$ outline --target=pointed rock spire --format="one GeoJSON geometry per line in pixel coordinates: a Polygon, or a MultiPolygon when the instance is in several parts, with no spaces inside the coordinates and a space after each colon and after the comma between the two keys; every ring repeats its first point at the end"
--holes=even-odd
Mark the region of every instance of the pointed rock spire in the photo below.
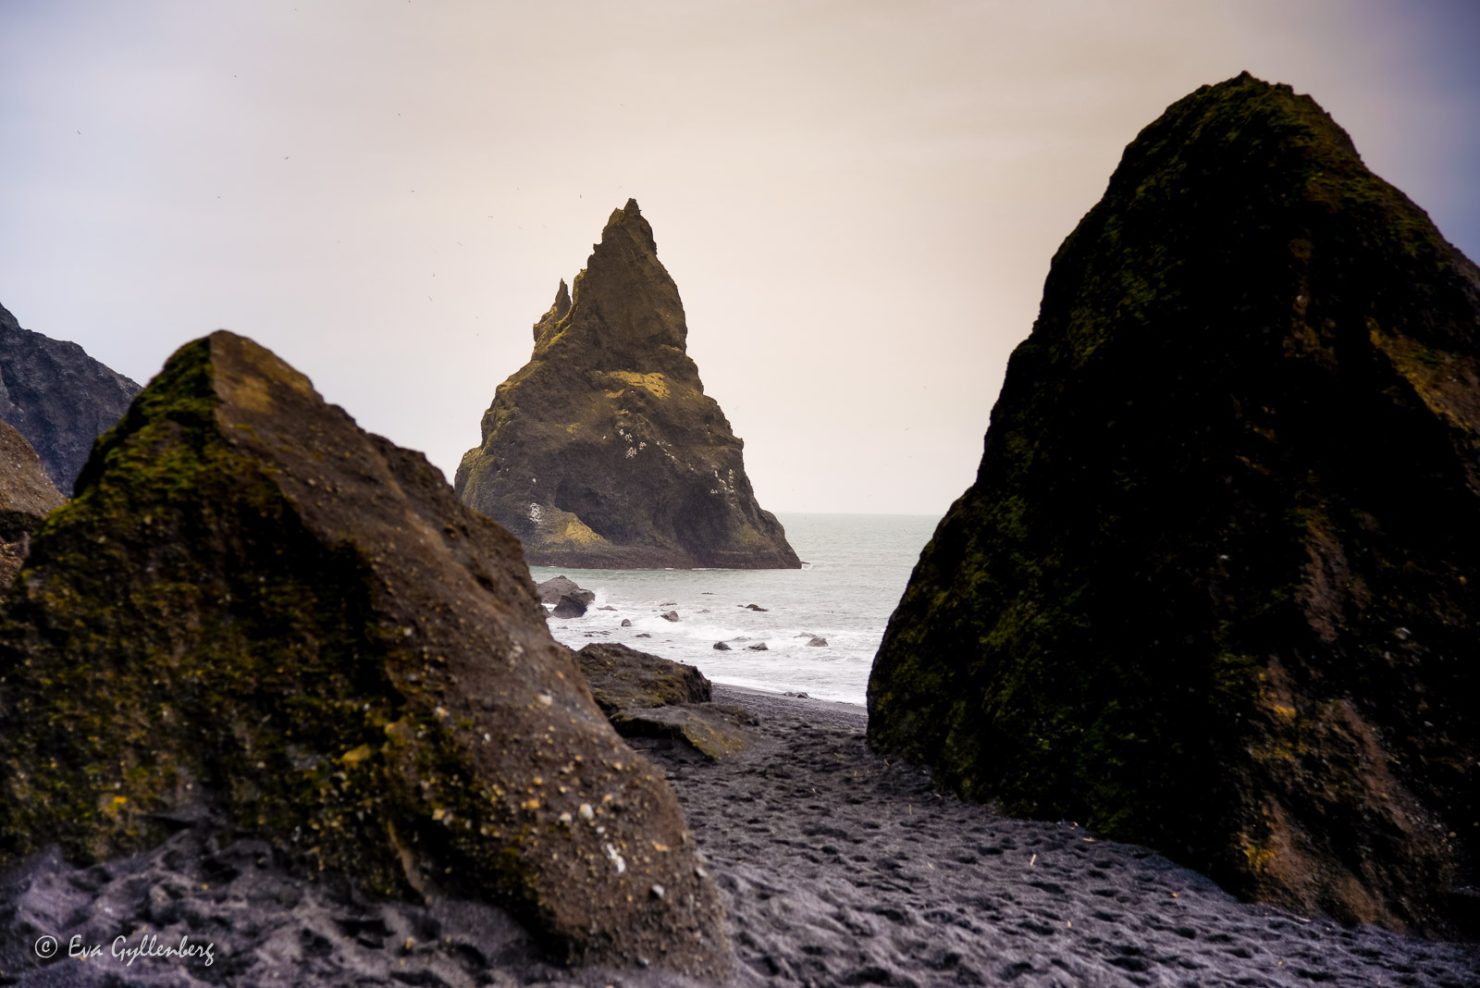
{"type": "Polygon", "coordinates": [[[1419,207],[1365,168],[1346,133],[1311,99],[1245,74],[1177,101],[1127,148],[1106,192],[1055,254],[1034,331],[1014,352],[990,425],[976,482],[942,520],[889,624],[869,681],[870,744],[923,761],[954,789],[1020,814],[1082,822],[1102,835],[1151,845],[1248,896],[1390,927],[1442,930],[1480,879],[1480,663],[1473,661],[1480,624],[1480,270],[1444,239],[1419,207]]]}
{"type": "Polygon", "coordinates": [[[0,419],[9,423],[30,443],[59,492],[69,494],[90,453],[95,439],[119,420],[140,386],[95,360],[74,342],[53,339],[21,327],[15,317],[0,305],[0,419]]]}
{"type": "Polygon", "coordinates": [[[800,565],[775,517],[758,506],[744,470],[741,444],[715,401],[704,394],[697,368],[685,352],[687,328],[678,290],[657,256],[652,230],[633,199],[612,214],[563,312],[560,297],[535,328],[536,347],[530,363],[500,385],[483,420],[481,445],[465,454],[455,482],[461,498],[518,534],[530,562],[557,565],[623,567],[795,567],[800,565]]]}

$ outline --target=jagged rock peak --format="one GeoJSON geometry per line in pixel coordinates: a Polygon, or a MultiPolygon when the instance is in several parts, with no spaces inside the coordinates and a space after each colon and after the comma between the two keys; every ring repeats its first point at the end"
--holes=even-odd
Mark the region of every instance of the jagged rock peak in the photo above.
{"type": "Polygon", "coordinates": [[[1443,238],[1420,208],[1364,167],[1347,134],[1310,98],[1245,74],[1179,99],[1129,145],[1104,194],[1055,254],[1034,331],[1014,352],[991,420],[977,479],[941,522],[890,622],[871,673],[869,737],[875,748],[927,762],[950,787],[1022,814],[1079,821],[1107,836],[1148,844],[1205,871],[1240,894],[1389,927],[1442,931],[1458,923],[1480,877],[1480,715],[1480,665],[1472,660],[1480,612],[1480,270],[1443,238]]]}
{"type": "Polygon", "coordinates": [[[532,328],[537,351],[556,336],[560,325],[571,308],[571,299],[565,280],[560,279],[555,299],[550,308],[532,328]]]}
{"type": "Polygon", "coordinates": [[[21,327],[13,314],[0,305],[0,418],[14,426],[35,450],[53,483],[62,493],[70,493],[97,436],[117,422],[140,386],[88,356],[76,343],[56,340],[21,327]]]}
{"type": "Polygon", "coordinates": [[[534,328],[535,347],[530,362],[500,385],[482,423],[482,444],[465,455],[457,473],[456,489],[466,502],[506,525],[521,539],[530,562],[550,565],[641,567],[796,567],[800,564],[773,515],[759,508],[744,471],[742,445],[714,400],[706,395],[696,367],[686,352],[687,323],[677,287],[657,257],[651,228],[633,199],[613,213],[565,305],[563,291],[534,328]]]}
{"type": "Polygon", "coordinates": [[[69,503],[41,529],[0,620],[0,859],[59,844],[70,857],[93,861],[136,851],[159,841],[173,821],[206,818],[269,841],[311,875],[326,869],[375,894],[471,896],[513,910],[549,948],[569,960],[633,965],[646,962],[717,978],[729,964],[718,894],[704,874],[674,795],[659,772],[625,746],[596,707],[570,654],[552,640],[516,540],[488,519],[462,506],[426,458],[361,431],[343,410],[324,402],[307,378],[252,341],[220,331],[180,349],[100,444],[69,503]]]}

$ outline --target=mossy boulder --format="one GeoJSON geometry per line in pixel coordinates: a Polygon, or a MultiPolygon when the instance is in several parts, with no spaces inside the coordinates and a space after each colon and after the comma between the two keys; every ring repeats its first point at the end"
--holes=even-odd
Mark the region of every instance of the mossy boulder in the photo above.
{"type": "Polygon", "coordinates": [[[712,685],[697,667],[648,654],[619,643],[592,643],[574,653],[596,702],[607,715],[624,708],[654,707],[672,704],[709,702],[712,698],[712,685]]]}
{"type": "Polygon", "coordinates": [[[869,740],[876,749],[926,762],[948,787],[1021,815],[1073,819],[1115,838],[1148,844],[1208,872],[1238,894],[1396,928],[1443,930],[1476,884],[1480,834],[1480,661],[1480,273],[1403,194],[1366,169],[1347,135],[1309,98],[1244,75],[1179,100],[1128,147],[1104,195],[1055,254],[1033,334],[1013,352],[974,485],[950,508],[921,557],[877,654],[869,686],[869,740]]]}
{"type": "Polygon", "coordinates": [[[30,536],[50,512],[61,505],[64,500],[47,475],[33,448],[18,432],[4,421],[0,421],[0,597],[9,588],[29,549],[30,536]]]}
{"type": "Polygon", "coordinates": [[[566,649],[552,641],[516,539],[463,505],[423,457],[361,431],[341,409],[325,404],[305,377],[251,341],[222,331],[179,350],[99,445],[79,481],[76,497],[42,526],[0,621],[0,851],[10,859],[58,842],[70,857],[95,861],[157,843],[173,820],[205,812],[270,841],[307,873],[338,872],[368,892],[390,896],[448,892],[510,907],[560,957],[573,962],[650,963],[709,976],[728,967],[727,937],[716,890],[700,875],[695,845],[662,774],[628,749],[608,726],[566,649]]]}
{"type": "Polygon", "coordinates": [[[652,229],[631,200],[613,213],[571,294],[562,280],[553,306],[535,326],[531,361],[500,385],[482,421],[482,443],[465,455],[456,475],[456,490],[464,501],[504,525],[520,539],[531,564],[606,568],[717,567],[742,568],[798,568],[800,564],[777,519],[758,505],[743,465],[742,445],[716,402],[704,393],[696,365],[686,352],[687,326],[677,288],[657,257],[652,229]]]}
{"type": "Polygon", "coordinates": [[[712,684],[696,667],[655,656],[618,643],[592,643],[574,654],[591,688],[594,699],[623,737],[660,738],[682,742],[713,762],[747,749],[753,740],[748,728],[754,726],[756,720],[740,708],[712,703],[712,684]]]}
{"type": "Polygon", "coordinates": [[[140,389],[136,383],[93,359],[77,343],[56,340],[21,327],[15,317],[0,305],[0,419],[11,424],[32,445],[57,490],[69,495],[97,437],[116,423],[140,389]]]}

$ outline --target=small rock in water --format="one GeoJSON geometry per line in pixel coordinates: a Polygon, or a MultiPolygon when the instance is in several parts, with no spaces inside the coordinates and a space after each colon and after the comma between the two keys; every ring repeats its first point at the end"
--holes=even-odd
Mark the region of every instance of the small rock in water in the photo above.
{"type": "Polygon", "coordinates": [[[594,592],[581,588],[573,581],[563,575],[552,578],[537,585],[536,590],[540,595],[542,603],[554,605],[559,603],[562,597],[571,595],[588,605],[594,601],[595,596],[594,592]]]}
{"type": "Polygon", "coordinates": [[[587,610],[587,603],[575,594],[564,594],[552,611],[553,617],[566,619],[584,616],[587,610]]]}
{"type": "Polygon", "coordinates": [[[824,647],[828,646],[828,642],[825,637],[817,636],[812,636],[807,643],[807,645],[813,647],[824,647]]]}
{"type": "Polygon", "coordinates": [[[651,634],[647,633],[640,633],[635,636],[637,638],[652,638],[651,634]]]}
{"type": "Polygon", "coordinates": [[[678,622],[680,618],[676,611],[669,610],[661,615],[663,619],[672,622],[678,622]]]}
{"type": "Polygon", "coordinates": [[[620,627],[626,628],[632,626],[632,623],[630,619],[624,619],[620,623],[620,627]]]}
{"type": "Polygon", "coordinates": [[[599,610],[608,611],[614,611],[617,609],[611,605],[604,605],[598,608],[599,610]]]}
{"type": "Polygon", "coordinates": [[[743,608],[758,612],[765,612],[769,610],[754,603],[743,605],[743,608]]]}
{"type": "Polygon", "coordinates": [[[748,650],[763,651],[769,649],[765,641],[746,646],[748,650]]]}
{"type": "Polygon", "coordinates": [[[721,640],[713,644],[713,649],[720,651],[727,651],[731,650],[731,646],[721,640]]]}

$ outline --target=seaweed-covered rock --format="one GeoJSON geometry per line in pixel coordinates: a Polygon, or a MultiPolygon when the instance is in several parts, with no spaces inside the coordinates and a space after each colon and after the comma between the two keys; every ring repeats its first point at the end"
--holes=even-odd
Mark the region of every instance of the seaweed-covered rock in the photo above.
{"type": "Polygon", "coordinates": [[[180,349],[98,447],[78,483],[77,496],[42,527],[0,622],[0,851],[12,858],[56,841],[76,859],[100,859],[156,844],[171,823],[203,809],[269,841],[306,870],[337,872],[377,894],[441,893],[486,899],[514,910],[556,955],[575,962],[649,963],[712,975],[728,966],[727,937],[715,889],[699,874],[695,846],[661,773],[624,746],[596,707],[569,653],[551,639],[516,541],[488,519],[463,507],[424,457],[362,432],[341,409],[325,404],[305,377],[247,339],[221,331],[180,349]],[[661,901],[647,893],[654,883],[669,890],[661,901]]]}
{"type": "Polygon", "coordinates": [[[554,305],[535,326],[532,360],[500,385],[482,421],[482,444],[465,455],[455,477],[462,500],[508,527],[521,541],[531,564],[615,568],[701,567],[794,568],[801,566],[775,517],[759,507],[743,467],[742,446],[716,402],[704,393],[696,365],[686,352],[687,329],[678,290],[657,257],[651,227],[631,200],[612,214],[571,295],[561,281],[554,305]]]}
{"type": "Polygon", "coordinates": [[[20,327],[15,317],[0,305],[0,418],[15,427],[32,445],[57,490],[69,495],[97,437],[120,419],[140,386],[93,359],[76,343],[56,340],[20,327]]]}
{"type": "Polygon", "coordinates": [[[9,588],[28,551],[31,535],[47,514],[63,503],[62,497],[46,474],[34,450],[18,432],[4,421],[0,421],[0,597],[9,588]]]}
{"type": "Polygon", "coordinates": [[[1408,198],[1366,169],[1347,135],[1309,98],[1244,75],[1179,100],[1128,147],[1104,195],[1056,253],[1033,334],[1013,353],[975,483],[951,508],[923,553],[878,652],[869,685],[870,743],[925,762],[952,788],[1019,814],[1079,820],[1110,836],[1154,846],[1247,896],[1395,927],[1441,930],[1476,882],[1480,828],[1480,661],[1480,273],[1408,198]]]}

